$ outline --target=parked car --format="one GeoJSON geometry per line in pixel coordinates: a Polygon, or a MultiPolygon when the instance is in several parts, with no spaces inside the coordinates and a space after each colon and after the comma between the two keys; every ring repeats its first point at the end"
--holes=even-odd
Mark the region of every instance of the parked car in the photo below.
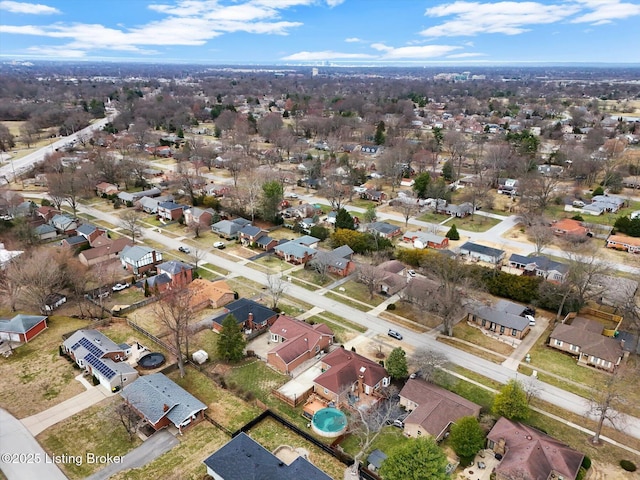
{"type": "Polygon", "coordinates": [[[585,204],[583,201],[579,200],[575,200],[572,202],[572,206],[574,207],[581,208],[585,206],[585,204]]]}
{"type": "Polygon", "coordinates": [[[183,253],[189,254],[190,253],[190,249],[187,247],[182,246],[178,248],[179,251],[183,253]]]}
{"type": "Polygon", "coordinates": [[[214,242],[213,247],[219,249],[223,249],[227,246],[223,243],[225,242],[218,241],[216,242],[214,242]]]}
{"type": "Polygon", "coordinates": [[[390,330],[392,329],[388,330],[388,334],[389,336],[398,340],[402,340],[403,338],[402,334],[394,330],[390,330]]]}
{"type": "Polygon", "coordinates": [[[118,283],[112,287],[112,291],[116,292],[119,291],[123,290],[129,287],[130,285],[129,283],[121,284],[122,283],[118,283]]]}
{"type": "Polygon", "coordinates": [[[525,317],[529,322],[529,326],[535,326],[536,324],[536,322],[535,317],[534,317],[531,315],[525,315],[525,317]]]}
{"type": "Polygon", "coordinates": [[[296,199],[298,198],[298,194],[294,192],[292,192],[287,195],[287,198],[296,199]]]}
{"type": "Polygon", "coordinates": [[[416,275],[416,274],[415,270],[408,270],[407,273],[410,277],[415,277],[416,275]]]}

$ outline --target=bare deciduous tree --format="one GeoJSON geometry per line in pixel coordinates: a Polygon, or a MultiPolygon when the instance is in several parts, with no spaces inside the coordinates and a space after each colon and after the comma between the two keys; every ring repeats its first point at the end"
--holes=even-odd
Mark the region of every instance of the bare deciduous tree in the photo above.
{"type": "Polygon", "coordinates": [[[411,363],[415,366],[417,370],[421,372],[421,376],[425,381],[430,382],[433,380],[436,371],[446,367],[449,362],[448,357],[443,353],[423,347],[416,349],[411,358],[411,363]]]}
{"type": "Polygon", "coordinates": [[[594,435],[591,440],[592,444],[599,444],[603,426],[606,422],[611,426],[619,430],[623,427],[623,417],[616,408],[621,406],[625,401],[623,392],[628,388],[629,382],[633,377],[631,371],[626,371],[624,367],[620,366],[612,374],[607,376],[604,381],[600,383],[598,388],[592,389],[589,401],[590,414],[596,419],[597,423],[594,435]]]}
{"type": "Polygon", "coordinates": [[[541,223],[538,223],[531,226],[527,231],[529,239],[535,246],[535,254],[540,255],[547,246],[551,244],[554,238],[553,233],[549,227],[541,223]]]}
{"type": "Polygon", "coordinates": [[[373,300],[374,294],[379,287],[381,282],[383,281],[387,273],[383,270],[377,267],[377,265],[365,264],[359,264],[356,270],[357,277],[357,281],[365,285],[369,293],[371,299],[373,300]]]}
{"type": "Polygon", "coordinates": [[[272,274],[267,276],[267,291],[271,299],[271,308],[276,309],[280,299],[285,292],[287,288],[287,283],[283,279],[281,274],[272,274]]]}
{"type": "Polygon", "coordinates": [[[164,294],[160,300],[155,304],[154,309],[156,315],[163,325],[168,329],[181,377],[185,377],[184,354],[188,355],[188,346],[189,322],[193,315],[192,309],[190,305],[190,296],[188,290],[182,289],[180,290],[170,290],[164,294]]]}
{"type": "Polygon", "coordinates": [[[128,210],[122,215],[121,219],[120,226],[123,232],[130,238],[134,244],[137,238],[138,239],[142,237],[143,228],[142,227],[142,221],[143,217],[141,213],[137,211],[133,210],[128,210]]]}
{"type": "Polygon", "coordinates": [[[122,425],[129,436],[129,440],[132,442],[142,422],[141,418],[135,410],[127,403],[123,402],[115,405],[113,409],[113,413],[117,421],[122,425]]]}

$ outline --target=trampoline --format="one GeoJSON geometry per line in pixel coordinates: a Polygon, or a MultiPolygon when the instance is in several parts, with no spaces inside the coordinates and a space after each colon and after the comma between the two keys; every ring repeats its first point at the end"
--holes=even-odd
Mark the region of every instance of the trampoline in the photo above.
{"type": "Polygon", "coordinates": [[[138,360],[138,364],[141,368],[146,369],[154,369],[164,364],[166,360],[164,355],[159,352],[152,352],[145,355],[138,360]]]}

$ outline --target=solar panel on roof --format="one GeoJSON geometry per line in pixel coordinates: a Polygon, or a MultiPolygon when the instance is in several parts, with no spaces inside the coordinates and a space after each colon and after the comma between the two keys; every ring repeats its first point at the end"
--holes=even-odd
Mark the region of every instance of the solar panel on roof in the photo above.
{"type": "Polygon", "coordinates": [[[100,373],[106,378],[109,379],[113,378],[117,374],[114,370],[109,367],[93,354],[88,354],[85,358],[88,364],[92,366],[96,370],[100,373]]]}
{"type": "Polygon", "coordinates": [[[92,354],[99,358],[100,357],[104,354],[103,350],[97,345],[88,339],[84,337],[80,339],[78,343],[85,348],[92,354]]]}

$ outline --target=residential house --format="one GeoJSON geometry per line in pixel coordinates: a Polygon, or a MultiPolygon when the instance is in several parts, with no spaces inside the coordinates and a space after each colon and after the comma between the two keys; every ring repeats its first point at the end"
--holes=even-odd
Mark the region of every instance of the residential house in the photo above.
{"type": "Polygon", "coordinates": [[[479,326],[483,329],[501,335],[505,335],[517,339],[522,339],[530,332],[529,320],[524,317],[525,307],[505,300],[500,300],[493,306],[489,306],[482,304],[473,304],[467,307],[469,311],[467,315],[466,320],[479,326]]]}
{"type": "Polygon", "coordinates": [[[84,237],[91,246],[95,240],[99,237],[106,234],[106,229],[100,228],[90,224],[83,224],[76,229],[76,233],[80,236],[84,237]]]}
{"type": "Polygon", "coordinates": [[[607,238],[607,242],[606,247],[609,248],[626,251],[630,253],[640,253],[640,238],[617,234],[618,235],[611,235],[607,238]]]}
{"type": "Polygon", "coordinates": [[[156,268],[157,274],[139,281],[136,285],[144,289],[144,283],[147,283],[148,288],[157,290],[159,293],[171,288],[182,288],[192,282],[193,266],[177,260],[172,260],[158,264],[156,268]]]}
{"type": "Polygon", "coordinates": [[[244,246],[251,246],[256,243],[259,238],[267,233],[260,228],[252,225],[247,225],[238,232],[240,242],[244,246]]]}
{"type": "Polygon", "coordinates": [[[422,249],[426,248],[443,249],[448,247],[449,243],[449,239],[445,236],[441,236],[427,232],[417,231],[408,231],[403,234],[403,241],[413,244],[414,248],[422,249]]]}
{"type": "Polygon", "coordinates": [[[395,225],[390,224],[386,222],[374,222],[363,226],[367,231],[388,239],[392,239],[394,237],[402,234],[401,228],[395,225]]]}
{"type": "Polygon", "coordinates": [[[222,330],[222,324],[225,318],[230,314],[234,316],[245,332],[252,332],[255,330],[265,330],[274,323],[277,317],[277,313],[261,304],[249,299],[238,299],[225,306],[224,312],[212,319],[212,328],[218,332],[222,330]]]}
{"type": "Polygon", "coordinates": [[[310,235],[305,235],[293,240],[292,241],[296,243],[313,249],[317,249],[320,241],[320,239],[312,236],[310,235]]]}
{"type": "Polygon", "coordinates": [[[0,340],[5,340],[18,343],[27,343],[41,332],[47,328],[47,321],[48,317],[44,316],[32,315],[18,314],[10,319],[0,319],[0,340]]]}
{"type": "Polygon", "coordinates": [[[552,225],[553,233],[560,236],[586,236],[589,232],[588,228],[584,227],[581,222],[576,220],[566,218],[553,223],[552,225]]]}
{"type": "Polygon", "coordinates": [[[119,255],[123,268],[124,268],[136,275],[140,275],[147,271],[155,269],[156,265],[162,262],[162,253],[152,248],[138,245],[128,246],[123,248],[119,255]]]}
{"type": "Polygon", "coordinates": [[[444,214],[460,218],[463,218],[467,216],[472,214],[474,210],[473,204],[466,202],[458,205],[454,204],[448,204],[444,206],[436,208],[436,213],[444,214]]]}
{"type": "Polygon", "coordinates": [[[266,235],[261,235],[256,241],[256,246],[261,249],[265,251],[269,251],[273,249],[277,246],[279,242],[278,240],[266,235]]]}
{"type": "Polygon", "coordinates": [[[157,198],[147,197],[146,196],[141,198],[135,202],[135,206],[140,209],[146,213],[151,214],[156,214],[157,212],[159,202],[157,198]]]}
{"type": "Polygon", "coordinates": [[[118,186],[110,183],[104,182],[100,182],[102,183],[97,184],[95,188],[97,196],[108,195],[113,195],[119,192],[118,186]]]}
{"type": "Polygon", "coordinates": [[[554,479],[576,480],[583,461],[584,455],[542,432],[528,425],[501,417],[493,427],[487,436],[487,447],[503,457],[495,468],[496,480],[509,480],[513,478],[554,479]]]}
{"type": "Polygon", "coordinates": [[[52,227],[54,227],[59,234],[70,235],[74,235],[78,227],[78,223],[76,220],[65,214],[57,214],[52,217],[49,223],[52,227]]]}
{"type": "Polygon", "coordinates": [[[56,229],[52,226],[48,224],[43,224],[34,228],[34,233],[40,241],[44,241],[53,239],[57,237],[57,233],[56,229]]]}
{"type": "Polygon", "coordinates": [[[216,211],[210,208],[204,209],[197,207],[191,207],[184,210],[185,224],[189,225],[196,224],[207,227],[212,224],[212,220],[216,217],[217,213],[216,211]]]}
{"type": "Polygon", "coordinates": [[[360,198],[373,201],[377,203],[381,203],[387,199],[387,196],[385,192],[373,189],[368,189],[360,193],[360,198]]]}
{"type": "Polygon", "coordinates": [[[288,241],[290,242],[281,243],[274,247],[275,255],[284,260],[290,263],[297,264],[305,264],[314,258],[317,253],[317,250],[303,245],[295,241],[288,241]]]}
{"type": "Polygon", "coordinates": [[[198,423],[204,419],[204,412],[207,406],[188,392],[160,372],[142,376],[124,388],[120,394],[125,401],[129,405],[156,431],[172,425],[182,434],[185,429],[198,423]]]}
{"type": "Polygon", "coordinates": [[[350,406],[354,406],[359,403],[369,404],[377,402],[377,394],[381,388],[386,387],[390,384],[390,378],[386,370],[380,364],[349,350],[338,348],[321,359],[321,368],[324,372],[314,380],[314,390],[316,394],[338,405],[345,403],[350,406]]]}
{"type": "Polygon", "coordinates": [[[626,200],[620,197],[607,195],[597,195],[592,197],[592,205],[594,205],[602,207],[603,211],[609,213],[616,213],[622,208],[626,205],[626,200]]]}
{"type": "Polygon", "coordinates": [[[236,295],[235,293],[224,280],[220,280],[212,282],[205,279],[199,278],[194,280],[187,286],[189,293],[190,305],[193,311],[198,311],[206,307],[217,308],[222,307],[233,301],[236,295]]]}
{"type": "Polygon", "coordinates": [[[126,362],[131,347],[126,344],[117,344],[96,329],[76,330],[62,342],[62,351],[88,373],[96,377],[103,386],[110,391],[116,391],[134,381],[138,376],[137,371],[126,362]]]}
{"type": "Polygon", "coordinates": [[[496,264],[500,263],[504,258],[505,254],[504,250],[494,248],[471,242],[467,242],[460,247],[460,254],[466,256],[475,261],[482,261],[487,263],[496,264]]]}
{"type": "Polygon", "coordinates": [[[172,201],[165,202],[159,202],[157,209],[157,215],[160,219],[171,222],[172,221],[176,221],[181,218],[184,214],[184,210],[185,206],[176,203],[172,201]]]}
{"type": "Polygon", "coordinates": [[[244,432],[241,432],[203,461],[207,470],[207,474],[216,480],[248,480],[252,479],[269,480],[331,480],[331,477],[323,472],[314,465],[304,456],[297,456],[291,463],[287,463],[270,452],[244,432]]]}
{"type": "Polygon", "coordinates": [[[122,192],[118,193],[118,197],[121,201],[125,202],[129,202],[133,203],[140,199],[144,197],[151,197],[151,198],[160,196],[162,192],[159,188],[155,187],[150,189],[138,192],[122,192]]]}
{"type": "Polygon", "coordinates": [[[442,440],[451,427],[457,420],[468,416],[479,417],[481,406],[474,403],[454,393],[421,379],[408,379],[399,394],[399,403],[409,414],[404,420],[404,434],[409,437],[431,436],[437,441],[442,440]]]}
{"type": "Polygon", "coordinates": [[[282,373],[289,374],[296,368],[305,362],[326,351],[333,342],[334,335],[330,328],[320,322],[312,326],[304,321],[281,314],[269,329],[269,341],[276,344],[267,354],[267,363],[282,373]]]}
{"type": "Polygon", "coordinates": [[[251,225],[251,222],[245,219],[241,218],[237,218],[233,220],[222,220],[216,223],[211,226],[212,231],[221,237],[229,240],[238,238],[240,230],[247,225],[251,225]]]}
{"type": "Polygon", "coordinates": [[[41,218],[48,224],[54,216],[60,214],[60,211],[51,206],[42,206],[36,209],[36,215],[41,218]]]}
{"type": "Polygon", "coordinates": [[[523,275],[539,276],[549,281],[562,283],[565,280],[568,273],[569,268],[566,264],[552,260],[544,256],[536,256],[528,257],[516,254],[512,254],[509,259],[509,267],[521,271],[523,275]]]}
{"type": "Polygon", "coordinates": [[[362,145],[360,148],[360,152],[368,154],[375,155],[382,151],[382,147],[378,145],[362,145]]]}
{"type": "Polygon", "coordinates": [[[129,239],[124,237],[113,240],[104,235],[97,238],[93,243],[93,248],[86,249],[79,253],[78,258],[80,262],[87,266],[117,259],[124,248],[133,246],[133,242],[129,239]]]}
{"type": "Polygon", "coordinates": [[[330,251],[318,251],[316,257],[311,262],[312,266],[315,261],[321,266],[318,268],[326,268],[326,272],[338,275],[344,277],[354,272],[356,268],[356,264],[352,259],[353,251],[347,244],[330,251]]]}
{"type": "Polygon", "coordinates": [[[544,164],[542,165],[538,165],[537,169],[540,174],[544,176],[551,177],[559,177],[564,171],[563,167],[556,165],[552,165],[544,164]]]}
{"type": "Polygon", "coordinates": [[[556,326],[549,337],[549,346],[577,357],[578,364],[590,366],[612,372],[621,362],[625,355],[623,341],[603,334],[605,330],[601,322],[569,313],[562,323],[556,326]]]}
{"type": "Polygon", "coordinates": [[[83,236],[79,235],[75,235],[65,238],[61,241],[61,245],[67,247],[71,248],[77,251],[89,247],[89,243],[87,239],[83,236]]]}

